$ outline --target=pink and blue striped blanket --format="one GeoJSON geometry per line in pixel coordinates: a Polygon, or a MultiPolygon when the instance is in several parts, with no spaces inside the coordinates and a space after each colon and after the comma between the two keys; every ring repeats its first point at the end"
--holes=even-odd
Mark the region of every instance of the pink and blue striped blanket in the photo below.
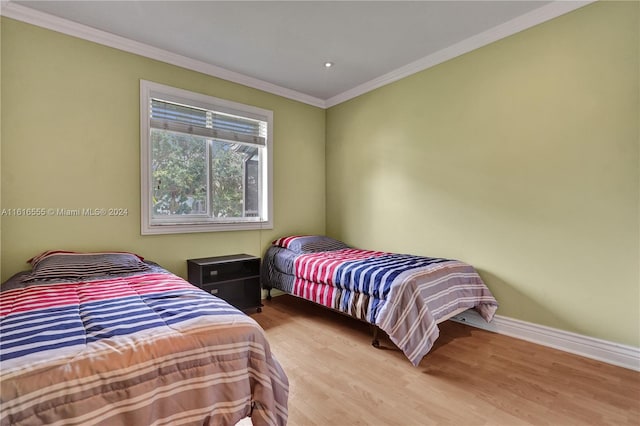
{"type": "Polygon", "coordinates": [[[250,415],[254,425],[285,425],[287,417],[288,379],[272,353],[264,332],[256,322],[224,301],[206,293],[175,275],[155,272],[104,279],[51,283],[42,281],[2,291],[0,301],[0,395],[2,407],[0,425],[166,424],[233,424],[250,415]]]}

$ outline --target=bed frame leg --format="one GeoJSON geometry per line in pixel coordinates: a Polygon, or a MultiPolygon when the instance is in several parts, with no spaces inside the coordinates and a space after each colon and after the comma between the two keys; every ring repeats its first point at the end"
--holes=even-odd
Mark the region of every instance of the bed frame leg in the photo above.
{"type": "Polygon", "coordinates": [[[267,289],[267,294],[266,299],[270,301],[272,299],[271,292],[271,288],[267,288],[266,291],[267,289]]]}
{"type": "Polygon", "coordinates": [[[373,327],[372,334],[373,332],[372,341],[372,346],[374,346],[376,348],[380,348],[380,343],[378,339],[378,334],[379,330],[378,326],[374,325],[371,326],[373,327]]]}

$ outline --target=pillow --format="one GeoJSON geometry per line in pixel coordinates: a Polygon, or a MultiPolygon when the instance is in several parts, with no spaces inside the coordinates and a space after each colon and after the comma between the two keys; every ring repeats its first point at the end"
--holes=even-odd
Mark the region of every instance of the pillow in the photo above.
{"type": "Polygon", "coordinates": [[[151,267],[143,262],[143,258],[133,253],[121,252],[81,253],[64,251],[47,251],[27,261],[32,264],[32,272],[23,278],[22,282],[36,280],[59,279],[67,279],[76,280],[93,277],[113,275],[118,275],[149,271],[151,267]]]}
{"type": "Polygon", "coordinates": [[[326,251],[333,251],[348,248],[350,247],[343,242],[324,236],[289,236],[287,237],[279,238],[271,243],[275,246],[286,248],[296,253],[312,253],[326,251]]]}

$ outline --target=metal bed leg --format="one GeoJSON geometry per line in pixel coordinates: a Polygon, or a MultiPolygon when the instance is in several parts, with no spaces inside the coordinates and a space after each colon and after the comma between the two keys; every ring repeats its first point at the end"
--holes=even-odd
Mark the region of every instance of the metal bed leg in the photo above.
{"type": "Polygon", "coordinates": [[[380,348],[380,343],[378,339],[378,334],[379,330],[378,326],[374,325],[371,326],[373,327],[372,334],[373,332],[372,341],[372,346],[374,346],[376,348],[380,348]]]}
{"type": "Polygon", "coordinates": [[[272,299],[271,292],[271,288],[267,288],[266,291],[267,289],[267,294],[266,299],[270,301],[272,299]]]}

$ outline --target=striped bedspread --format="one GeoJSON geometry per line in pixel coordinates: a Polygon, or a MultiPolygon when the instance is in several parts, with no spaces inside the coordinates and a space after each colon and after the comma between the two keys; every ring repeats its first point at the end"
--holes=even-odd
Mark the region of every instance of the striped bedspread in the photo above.
{"type": "Polygon", "coordinates": [[[100,280],[49,284],[44,282],[3,291],[0,300],[0,391],[1,404],[0,425],[86,425],[90,424],[167,425],[190,424],[233,425],[249,415],[254,425],[285,425],[287,420],[288,379],[273,355],[263,331],[255,321],[225,302],[198,289],[175,275],[164,273],[144,273],[137,275],[100,280]]]}
{"type": "Polygon", "coordinates": [[[392,341],[401,349],[415,366],[431,348],[439,335],[437,323],[463,308],[475,308],[488,322],[492,319],[497,307],[497,302],[473,267],[461,261],[364,250],[349,248],[329,251],[295,254],[282,247],[270,247],[264,262],[266,287],[271,286],[374,324],[387,333],[392,341]],[[287,263],[291,263],[290,270],[284,267],[287,263]]]}

